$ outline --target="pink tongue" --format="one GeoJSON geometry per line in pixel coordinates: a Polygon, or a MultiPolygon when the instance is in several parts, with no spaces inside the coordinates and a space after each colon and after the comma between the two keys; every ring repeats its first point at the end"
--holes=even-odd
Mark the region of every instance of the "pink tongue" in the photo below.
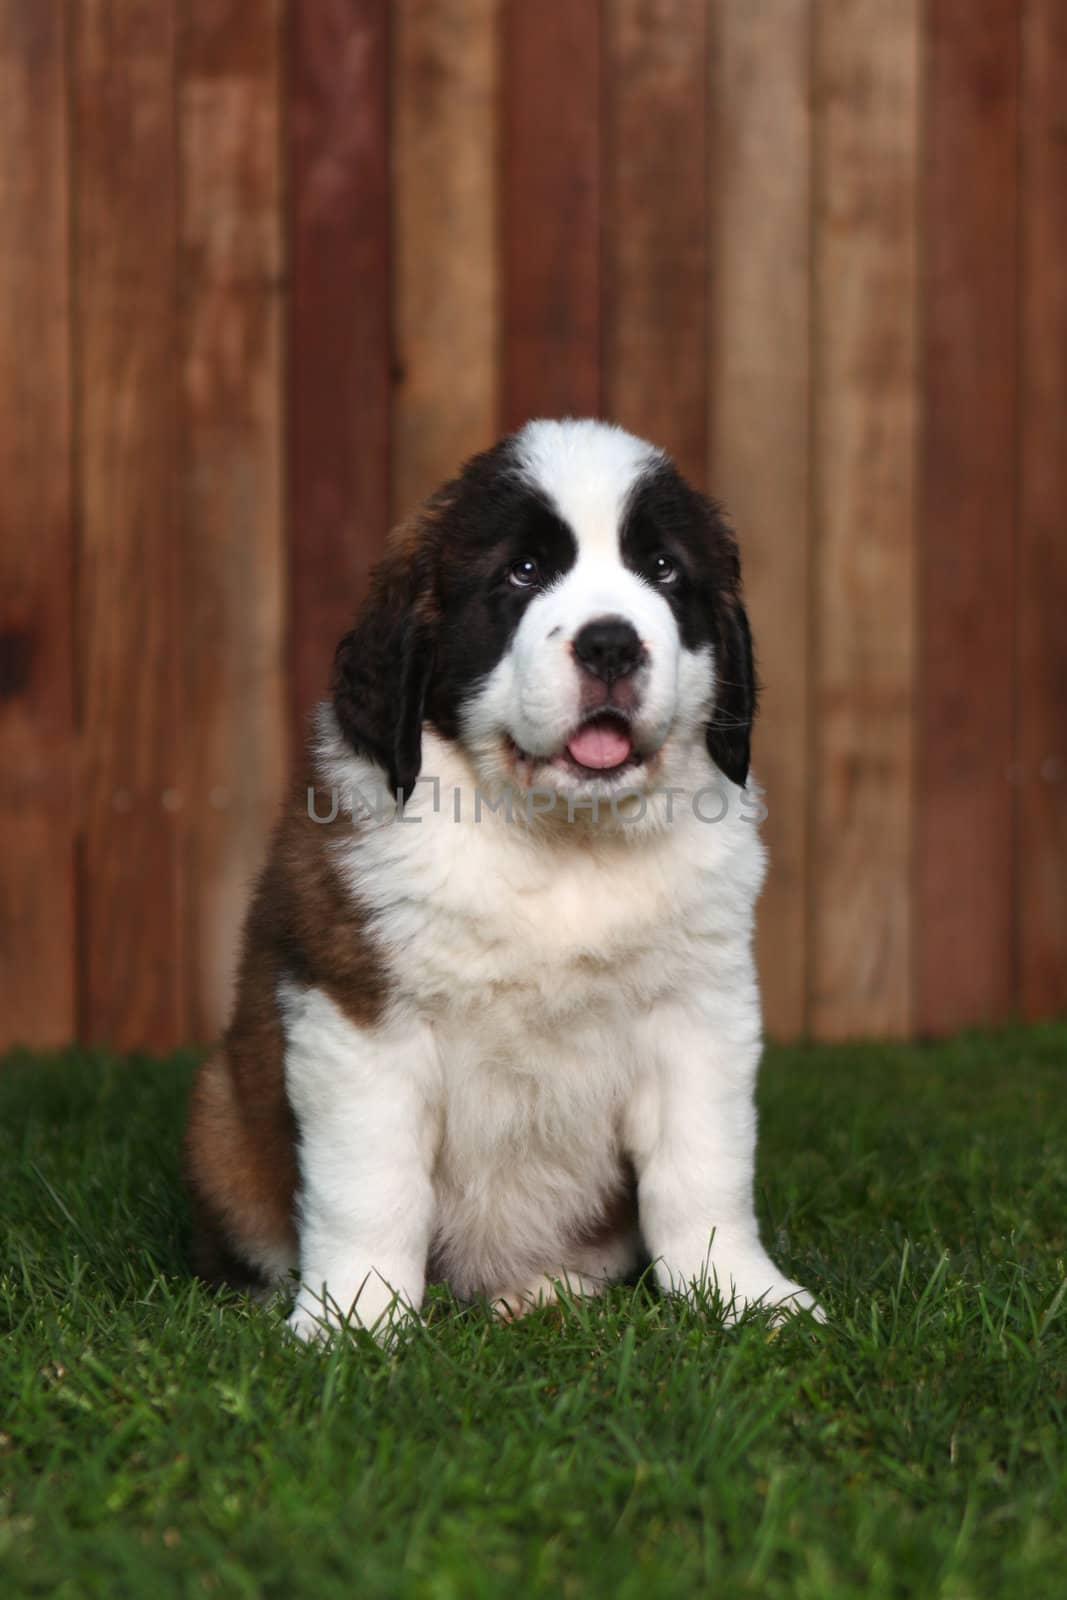
{"type": "Polygon", "coordinates": [[[567,749],[572,758],[581,765],[593,769],[601,770],[613,768],[622,764],[632,753],[632,742],[626,733],[611,723],[594,723],[581,728],[568,743],[567,749]]]}

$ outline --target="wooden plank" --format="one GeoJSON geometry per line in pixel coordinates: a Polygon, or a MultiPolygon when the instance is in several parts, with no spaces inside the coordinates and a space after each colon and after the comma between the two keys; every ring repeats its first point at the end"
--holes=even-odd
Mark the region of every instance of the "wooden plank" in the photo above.
{"type": "Polygon", "coordinates": [[[1020,985],[1022,1009],[1028,1017],[1062,1014],[1067,1007],[1067,743],[1064,736],[1067,693],[1067,544],[1064,509],[1067,504],[1067,226],[1067,140],[1063,115],[1067,98],[1067,11],[1059,0],[1025,0],[1023,52],[1023,274],[1021,308],[1023,380],[1020,543],[1019,700],[1020,985]]]}
{"type": "Polygon", "coordinates": [[[915,658],[916,289],[920,10],[917,0],[886,7],[881,0],[818,0],[815,47],[816,137],[814,269],[815,273],[814,526],[817,530],[814,723],[815,789],[813,848],[813,1031],[820,1037],[905,1034],[912,1024],[913,730],[915,658]]]}
{"type": "Polygon", "coordinates": [[[809,485],[810,143],[811,0],[717,0],[711,11],[710,180],[711,240],[710,486],[737,525],[742,549],[747,599],[764,687],[754,744],[754,768],[765,790],[770,868],[758,915],[759,961],[767,1031],[785,1038],[803,1033],[807,1020],[807,923],[809,748],[809,485]]]}
{"type": "Polygon", "coordinates": [[[79,624],[87,815],[83,917],[86,1036],[122,1047],[169,1047],[184,1036],[186,1020],[180,898],[180,807],[183,797],[181,699],[182,630],[179,603],[179,548],[176,512],[175,51],[173,5],[164,0],[85,0],[70,12],[74,29],[76,178],[75,235],[79,366],[76,385],[80,472],[79,624]]]}
{"type": "Polygon", "coordinates": [[[39,1046],[63,1043],[75,1032],[73,771],[72,548],[68,190],[65,27],[62,6],[0,0],[0,832],[0,1049],[16,1040],[39,1046]]]}
{"type": "Polygon", "coordinates": [[[1019,11],[1015,0],[932,0],[928,8],[923,217],[924,257],[922,332],[924,430],[921,480],[919,725],[916,906],[917,1024],[922,1031],[941,1032],[1004,1019],[1013,1009],[1014,881],[1013,808],[1015,609],[1016,543],[1017,297],[1019,11]]]}
{"type": "Polygon", "coordinates": [[[690,480],[703,487],[706,476],[707,434],[707,6],[690,0],[606,0],[607,108],[606,330],[605,335],[607,410],[616,421],[667,449],[690,480]]]}
{"type": "Polygon", "coordinates": [[[575,5],[572,0],[540,0],[536,6],[513,3],[505,6],[502,59],[502,293],[504,308],[502,407],[504,425],[509,431],[535,416],[597,415],[600,411],[600,133],[600,11],[596,5],[575,5]]]}
{"type": "Polygon", "coordinates": [[[499,0],[396,0],[393,90],[395,112],[393,156],[397,371],[394,411],[393,509],[403,517],[458,468],[467,456],[492,443],[498,431],[498,285],[496,175],[498,122],[496,114],[499,0]]]}
{"type": "Polygon", "coordinates": [[[185,698],[188,739],[188,927],[190,956],[190,1031],[201,1040],[218,1032],[228,1011],[241,920],[250,882],[258,866],[285,782],[287,721],[283,592],[286,560],[282,504],[282,233],[280,31],[280,0],[186,0],[179,86],[179,127],[181,162],[182,381],[185,698]]]}
{"type": "Polygon", "coordinates": [[[326,690],[334,646],[349,624],[384,541],[389,515],[390,306],[387,120],[389,6],[386,0],[303,0],[290,8],[288,137],[290,146],[291,288],[288,339],[288,399],[292,697],[295,751],[304,748],[307,711],[326,690]]]}

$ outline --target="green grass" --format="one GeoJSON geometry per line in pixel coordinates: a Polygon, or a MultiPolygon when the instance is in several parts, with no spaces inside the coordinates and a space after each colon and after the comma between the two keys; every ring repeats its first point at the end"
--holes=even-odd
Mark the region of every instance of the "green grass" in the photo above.
{"type": "Polygon", "coordinates": [[[429,1323],[388,1354],[362,1336],[326,1350],[294,1346],[275,1311],[212,1297],[188,1279],[176,1147],[191,1059],[148,1064],[83,1053],[12,1059],[0,1074],[0,1590],[4,1595],[466,1597],[527,1595],[887,1597],[1054,1596],[1067,1588],[1067,1230],[1067,1026],[1050,1026],[936,1046],[772,1050],[763,1075],[760,1199],[765,1236],[784,1268],[818,1293],[831,1317],[825,1329],[803,1319],[775,1331],[762,1316],[727,1330],[715,1304],[692,1310],[657,1298],[646,1286],[504,1327],[437,1294],[429,1323]]]}

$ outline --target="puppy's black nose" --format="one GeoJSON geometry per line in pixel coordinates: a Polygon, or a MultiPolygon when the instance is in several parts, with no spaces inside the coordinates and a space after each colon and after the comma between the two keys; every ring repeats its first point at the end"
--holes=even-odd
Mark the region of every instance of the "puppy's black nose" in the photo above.
{"type": "Polygon", "coordinates": [[[634,672],[644,657],[644,651],[639,636],[631,624],[621,617],[609,616],[593,620],[582,627],[573,641],[574,654],[586,670],[609,684],[634,672]]]}

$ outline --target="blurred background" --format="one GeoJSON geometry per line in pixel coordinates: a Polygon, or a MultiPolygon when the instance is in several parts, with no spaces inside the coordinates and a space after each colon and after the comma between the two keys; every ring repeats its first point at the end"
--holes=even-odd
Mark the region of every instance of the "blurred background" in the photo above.
{"type": "Polygon", "coordinates": [[[756,744],[772,860],[759,937],[769,1030],[780,1036],[912,1035],[1064,1009],[1067,998],[1067,6],[1063,0],[105,0],[0,0],[0,1037],[40,1044],[79,1038],[155,1048],[211,1037],[225,1016],[241,909],[306,722],[390,523],[499,433],[536,414],[600,413],[652,438],[726,504],[739,530],[766,694],[756,744]]]}

